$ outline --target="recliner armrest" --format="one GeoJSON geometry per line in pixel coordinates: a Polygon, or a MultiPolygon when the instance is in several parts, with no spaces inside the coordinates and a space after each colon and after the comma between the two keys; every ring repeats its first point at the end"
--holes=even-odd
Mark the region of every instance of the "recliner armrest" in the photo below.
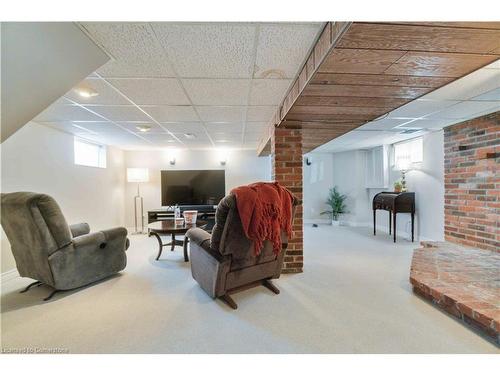
{"type": "Polygon", "coordinates": [[[204,230],[200,228],[192,228],[187,231],[186,234],[190,241],[195,243],[203,248],[210,247],[210,244],[211,234],[204,230]]]}
{"type": "Polygon", "coordinates": [[[225,280],[230,268],[230,257],[221,255],[210,247],[210,241],[211,235],[205,231],[199,228],[194,228],[187,231],[186,235],[190,241],[191,272],[193,277],[206,292],[213,298],[215,298],[225,293],[225,280]]]}
{"type": "Polygon", "coordinates": [[[73,238],[90,233],[90,228],[88,223],[80,223],[76,224],[73,224],[69,226],[71,233],[73,238]]]}
{"type": "Polygon", "coordinates": [[[192,243],[194,243],[210,254],[213,257],[219,261],[222,261],[223,258],[221,254],[211,249],[210,243],[211,239],[211,234],[204,230],[200,228],[194,228],[187,230],[186,235],[192,243]]]}
{"type": "Polygon", "coordinates": [[[105,236],[107,242],[119,243],[123,240],[123,246],[124,250],[128,250],[130,243],[128,238],[127,237],[127,233],[128,235],[127,229],[123,227],[116,227],[114,228],[102,231],[102,232],[105,236]]]}
{"type": "Polygon", "coordinates": [[[95,232],[93,233],[85,234],[74,238],[72,242],[76,249],[88,247],[99,247],[104,248],[106,245],[106,238],[103,232],[95,232]]]}

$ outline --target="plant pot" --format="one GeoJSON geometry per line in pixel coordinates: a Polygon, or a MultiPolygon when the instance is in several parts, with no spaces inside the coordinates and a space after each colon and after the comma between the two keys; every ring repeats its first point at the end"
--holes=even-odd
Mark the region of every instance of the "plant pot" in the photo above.
{"type": "Polygon", "coordinates": [[[332,219],[331,221],[331,225],[334,226],[338,226],[340,225],[340,221],[338,220],[334,220],[332,219]]]}
{"type": "Polygon", "coordinates": [[[402,189],[401,187],[397,188],[395,186],[394,191],[394,192],[399,193],[403,190],[402,189]]]}

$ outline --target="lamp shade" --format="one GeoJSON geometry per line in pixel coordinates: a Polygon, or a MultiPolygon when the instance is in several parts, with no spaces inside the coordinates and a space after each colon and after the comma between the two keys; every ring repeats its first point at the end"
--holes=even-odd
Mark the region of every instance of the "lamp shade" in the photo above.
{"type": "Polygon", "coordinates": [[[405,171],[410,169],[411,164],[410,157],[409,155],[402,155],[398,157],[395,164],[396,164],[396,169],[401,171],[405,171]]]}
{"type": "Polygon", "coordinates": [[[127,181],[130,182],[148,182],[149,180],[149,172],[147,168],[127,168],[127,181]]]}

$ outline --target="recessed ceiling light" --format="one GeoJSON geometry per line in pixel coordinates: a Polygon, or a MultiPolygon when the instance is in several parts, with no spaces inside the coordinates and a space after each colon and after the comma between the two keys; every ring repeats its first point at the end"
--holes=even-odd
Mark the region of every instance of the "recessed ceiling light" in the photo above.
{"type": "Polygon", "coordinates": [[[221,139],[223,140],[216,140],[217,143],[226,143],[230,141],[227,140],[221,139]]]}
{"type": "Polygon", "coordinates": [[[177,142],[173,139],[170,139],[166,142],[171,143],[177,142]]]}
{"type": "Polygon", "coordinates": [[[93,89],[89,87],[79,87],[74,90],[78,95],[79,95],[84,98],[89,98],[94,97],[99,95],[99,93],[93,89]]]}
{"type": "Polygon", "coordinates": [[[141,132],[147,132],[151,130],[151,126],[147,125],[139,125],[135,127],[141,132]]]}
{"type": "Polygon", "coordinates": [[[184,136],[188,139],[192,139],[196,138],[196,135],[191,133],[185,133],[184,136]]]}

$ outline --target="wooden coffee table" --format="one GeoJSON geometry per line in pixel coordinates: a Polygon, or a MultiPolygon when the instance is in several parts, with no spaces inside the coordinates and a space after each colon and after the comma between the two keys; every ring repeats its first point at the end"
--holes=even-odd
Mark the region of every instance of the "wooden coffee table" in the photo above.
{"type": "Polygon", "coordinates": [[[185,263],[189,261],[187,250],[188,238],[186,237],[182,240],[177,240],[175,237],[176,234],[185,234],[189,229],[198,227],[199,228],[203,228],[207,226],[207,221],[197,220],[196,224],[191,224],[175,225],[174,219],[169,219],[165,220],[154,222],[148,225],[150,235],[154,235],[157,239],[159,244],[159,251],[156,260],[160,260],[159,259],[162,253],[163,247],[167,246],[171,246],[171,251],[174,251],[176,245],[183,246],[184,256],[185,263]],[[164,244],[162,240],[161,235],[171,235],[171,242],[164,244]]]}

